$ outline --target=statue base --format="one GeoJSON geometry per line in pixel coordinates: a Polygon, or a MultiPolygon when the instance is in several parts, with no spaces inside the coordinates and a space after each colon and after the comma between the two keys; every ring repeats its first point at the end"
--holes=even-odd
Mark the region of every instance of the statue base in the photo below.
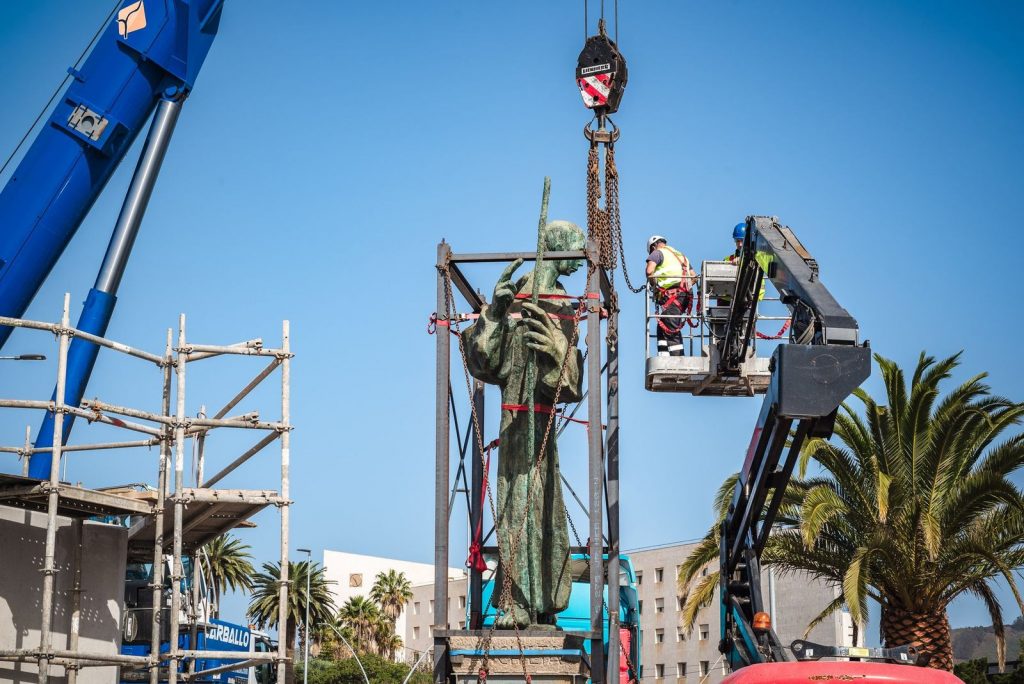
{"type": "Polygon", "coordinates": [[[483,630],[447,632],[449,659],[457,684],[478,684],[480,671],[484,666],[484,655],[487,654],[487,683],[521,684],[524,678],[524,667],[532,682],[539,684],[585,684],[590,674],[582,636],[559,631],[521,630],[518,638],[513,630],[483,630]]]}

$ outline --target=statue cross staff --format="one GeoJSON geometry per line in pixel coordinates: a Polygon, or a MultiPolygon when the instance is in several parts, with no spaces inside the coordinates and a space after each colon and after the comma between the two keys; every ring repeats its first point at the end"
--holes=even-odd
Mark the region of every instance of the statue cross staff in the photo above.
{"type": "MultiPolygon", "coordinates": [[[[543,235],[547,222],[551,183],[550,177],[545,177],[543,187],[541,208],[538,227],[538,235],[535,264],[531,296],[531,303],[537,306],[539,302],[539,276],[544,254],[544,239],[543,235]]],[[[529,397],[527,423],[528,443],[532,454],[536,447],[536,413],[537,351],[530,349],[527,357],[526,380],[527,396],[529,397]]]]}

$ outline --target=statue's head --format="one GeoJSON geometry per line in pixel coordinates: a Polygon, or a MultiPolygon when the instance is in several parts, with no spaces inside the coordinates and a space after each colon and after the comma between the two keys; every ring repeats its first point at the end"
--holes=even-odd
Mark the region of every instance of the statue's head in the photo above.
{"type": "MultiPolygon", "coordinates": [[[[572,222],[561,220],[555,220],[547,223],[542,232],[544,247],[545,251],[566,251],[583,250],[586,245],[586,238],[581,228],[572,222]]],[[[573,273],[582,266],[583,260],[578,260],[552,262],[560,274],[567,275],[573,273]]]]}

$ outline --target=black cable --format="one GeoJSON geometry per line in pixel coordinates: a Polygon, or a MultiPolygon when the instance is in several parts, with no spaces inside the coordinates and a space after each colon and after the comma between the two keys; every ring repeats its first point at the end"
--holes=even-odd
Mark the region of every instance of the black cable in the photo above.
{"type": "MultiPolygon", "coordinates": [[[[71,77],[69,72],[56,88],[43,108],[0,168],[0,176],[4,172],[44,115],[45,116],[53,102],[71,77]]],[[[85,56],[90,50],[114,15],[121,3],[121,0],[116,0],[112,9],[86,47],[79,56],[72,69],[77,70],[85,56]]]]}
{"type": "Polygon", "coordinates": [[[614,0],[614,9],[615,31],[615,42],[617,47],[619,44],[619,37],[618,30],[619,26],[618,11],[618,0],[614,0]]]}
{"type": "Polygon", "coordinates": [[[583,0],[584,8],[584,42],[586,42],[588,35],[589,26],[588,9],[588,0],[583,0]]]}

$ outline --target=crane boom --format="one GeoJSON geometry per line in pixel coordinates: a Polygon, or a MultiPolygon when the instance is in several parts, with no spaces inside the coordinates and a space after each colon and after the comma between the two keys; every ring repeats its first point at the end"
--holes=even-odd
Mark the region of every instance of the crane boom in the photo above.
{"type": "MultiPolygon", "coordinates": [[[[95,283],[89,293],[76,329],[103,336],[116,302],[116,292],[182,103],[190,91],[217,33],[224,0],[125,0],[80,68],[68,70],[73,79],[0,194],[0,316],[21,317],[141,130],[152,117],[153,124],[95,283]]],[[[65,403],[76,406],[81,401],[99,349],[94,344],[75,338],[69,351],[65,403]]],[[[50,453],[42,452],[31,457],[29,475],[40,478],[49,477],[50,453]]],[[[52,447],[52,414],[47,414],[35,447],[52,447]]],[[[13,330],[0,326],[0,349],[13,330]]],[[[64,422],[63,440],[67,439],[73,420],[69,415],[64,422]]]]}
{"type": "Polygon", "coordinates": [[[801,344],[781,344],[771,359],[771,378],[721,532],[720,560],[721,636],[720,650],[734,670],[749,664],[787,660],[782,644],[772,629],[754,631],[754,615],[765,609],[760,590],[760,559],[802,446],[808,437],[831,437],[838,407],[870,374],[870,349],[858,343],[858,322],[842,307],[820,281],[817,264],[790,229],[773,217],[756,216],[746,219],[746,232],[726,334],[721,343],[721,373],[735,372],[746,355],[754,329],[753,311],[764,276],[770,279],[791,311],[793,338],[801,344]]]}

